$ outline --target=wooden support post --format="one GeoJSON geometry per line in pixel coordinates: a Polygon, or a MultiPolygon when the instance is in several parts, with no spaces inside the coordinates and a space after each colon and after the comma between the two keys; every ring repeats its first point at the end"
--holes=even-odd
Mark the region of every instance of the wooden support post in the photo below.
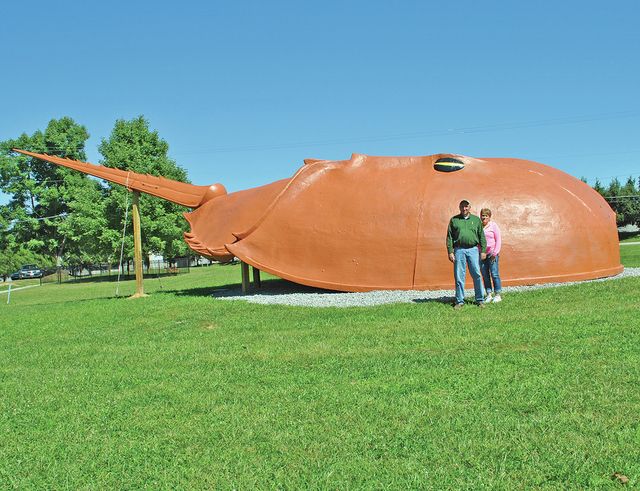
{"type": "Polygon", "coordinates": [[[129,298],[137,298],[145,296],[144,292],[143,279],[142,254],[140,216],[139,205],[140,191],[133,191],[132,211],[133,225],[134,251],[134,260],[136,283],[136,293],[129,298]]]}
{"type": "Polygon", "coordinates": [[[261,288],[261,284],[260,271],[258,268],[252,266],[254,287],[257,288],[261,288]]]}
{"type": "Polygon", "coordinates": [[[250,286],[249,269],[249,265],[241,260],[242,285],[242,292],[243,294],[247,294],[249,290],[250,286]]]}

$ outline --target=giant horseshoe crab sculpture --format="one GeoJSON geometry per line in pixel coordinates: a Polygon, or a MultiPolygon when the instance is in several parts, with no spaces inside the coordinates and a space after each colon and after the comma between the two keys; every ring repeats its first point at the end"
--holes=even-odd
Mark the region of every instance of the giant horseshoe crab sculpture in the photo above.
{"type": "Polygon", "coordinates": [[[376,157],[356,154],[344,161],[307,160],[293,177],[255,188],[228,194],[223,185],[199,186],[16,149],[26,155],[80,171],[193,209],[184,215],[192,229],[184,238],[192,250],[215,260],[228,261],[235,257],[259,269],[301,284],[341,291],[364,291],[380,289],[415,289],[422,290],[451,288],[453,281],[445,245],[446,227],[461,198],[469,200],[477,213],[480,207],[490,207],[503,232],[501,274],[504,285],[514,285],[584,280],[615,275],[621,271],[615,215],[604,199],[585,183],[554,168],[526,160],[499,158],[478,159],[464,156],[443,154],[420,157],[376,157]]]}

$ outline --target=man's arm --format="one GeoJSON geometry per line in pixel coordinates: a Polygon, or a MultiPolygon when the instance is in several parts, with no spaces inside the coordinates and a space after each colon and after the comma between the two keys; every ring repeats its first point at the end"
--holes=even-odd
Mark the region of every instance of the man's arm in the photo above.
{"type": "Polygon", "coordinates": [[[455,256],[453,250],[453,236],[452,231],[453,223],[453,219],[451,219],[448,226],[447,233],[446,244],[448,253],[448,257],[451,262],[455,262],[455,256]]]}
{"type": "Polygon", "coordinates": [[[478,235],[479,243],[481,247],[481,252],[486,254],[487,248],[486,235],[485,237],[484,229],[481,222],[478,219],[478,235]]]}

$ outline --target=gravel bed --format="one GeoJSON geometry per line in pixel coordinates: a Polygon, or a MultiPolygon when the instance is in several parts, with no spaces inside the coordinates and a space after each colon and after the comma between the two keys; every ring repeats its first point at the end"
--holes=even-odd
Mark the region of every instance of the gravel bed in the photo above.
{"type": "MultiPolygon", "coordinates": [[[[454,290],[417,291],[393,290],[385,290],[349,293],[335,292],[307,287],[282,280],[263,281],[263,287],[246,295],[242,294],[240,287],[219,289],[214,291],[212,297],[223,300],[240,300],[260,304],[271,304],[316,307],[345,307],[372,306],[393,303],[403,303],[436,301],[450,304],[454,299],[454,290]]],[[[609,281],[621,278],[640,276],[640,268],[626,268],[621,274],[611,277],[578,282],[554,283],[535,285],[503,287],[502,292],[506,294],[545,288],[553,288],[583,283],[609,281]]],[[[465,296],[472,298],[474,294],[472,289],[465,291],[465,296]]]]}

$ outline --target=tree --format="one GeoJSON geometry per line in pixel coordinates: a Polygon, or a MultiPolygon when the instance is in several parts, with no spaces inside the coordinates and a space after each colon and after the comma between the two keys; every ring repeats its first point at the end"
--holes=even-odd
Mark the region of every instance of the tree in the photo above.
{"type": "Polygon", "coordinates": [[[621,186],[620,182],[617,178],[613,178],[610,183],[606,191],[607,197],[614,198],[615,198],[620,194],[621,186]]]}
{"type": "Polygon", "coordinates": [[[4,282],[10,274],[16,271],[24,264],[36,263],[42,268],[48,268],[53,266],[52,258],[43,256],[29,249],[26,244],[21,243],[17,240],[16,235],[12,233],[12,229],[19,226],[19,221],[6,219],[10,214],[8,205],[0,205],[0,276],[4,282]]]}
{"type": "Polygon", "coordinates": [[[106,213],[107,195],[107,190],[94,181],[97,187],[98,195],[92,187],[81,186],[73,190],[73,198],[68,201],[69,214],[65,220],[60,223],[59,228],[61,235],[66,238],[67,246],[65,256],[65,263],[84,266],[90,264],[106,262],[111,263],[116,256],[116,251],[108,237],[108,221],[106,213]]]}
{"type": "MultiPolygon", "coordinates": [[[[142,115],[129,121],[117,120],[109,139],[102,139],[99,150],[103,157],[101,164],[110,167],[158,176],[162,176],[182,182],[188,182],[186,172],[167,156],[168,144],[158,136],[157,131],[150,131],[148,122],[142,115]]],[[[140,201],[140,206],[142,233],[142,245],[144,253],[157,253],[169,258],[187,254],[187,247],[181,237],[187,226],[182,214],[187,208],[154,197],[142,194],[140,201]]],[[[120,244],[125,214],[125,205],[132,202],[126,195],[128,191],[118,185],[109,185],[109,195],[106,205],[109,232],[104,234],[104,238],[109,238],[113,245],[120,244]]],[[[129,233],[125,245],[126,258],[131,258],[133,254],[133,244],[129,233]]],[[[132,230],[132,223],[129,215],[127,230],[132,230]]]]}
{"type": "Polygon", "coordinates": [[[603,196],[605,195],[605,189],[602,185],[599,179],[596,179],[596,180],[593,187],[597,192],[603,196]]]}
{"type": "Polygon", "coordinates": [[[629,177],[623,186],[617,178],[613,178],[606,189],[597,179],[594,185],[594,189],[602,195],[607,201],[616,214],[616,222],[618,226],[622,226],[630,224],[640,224],[640,179],[638,179],[638,187],[636,187],[636,182],[633,177],[629,177]]]}
{"type": "Polygon", "coordinates": [[[622,186],[620,191],[622,196],[633,196],[637,194],[638,192],[635,185],[635,181],[631,175],[623,186],[622,186]]]}
{"type": "Polygon", "coordinates": [[[635,185],[635,180],[631,177],[629,177],[625,184],[621,186],[616,201],[616,212],[619,218],[619,225],[635,224],[640,221],[640,198],[638,190],[635,185]]]}
{"type": "Polygon", "coordinates": [[[12,237],[13,245],[6,245],[16,256],[22,248],[43,258],[38,262],[55,262],[65,251],[71,254],[78,254],[87,248],[88,242],[74,223],[78,220],[74,213],[83,208],[99,209],[104,197],[103,189],[97,181],[79,173],[30,157],[13,153],[12,147],[79,160],[86,160],[84,147],[89,135],[85,127],[77,124],[69,116],[49,122],[44,132],[38,130],[32,135],[23,134],[16,139],[0,142],[0,189],[10,196],[9,203],[0,210],[3,217],[7,222],[7,231],[12,237]]]}

